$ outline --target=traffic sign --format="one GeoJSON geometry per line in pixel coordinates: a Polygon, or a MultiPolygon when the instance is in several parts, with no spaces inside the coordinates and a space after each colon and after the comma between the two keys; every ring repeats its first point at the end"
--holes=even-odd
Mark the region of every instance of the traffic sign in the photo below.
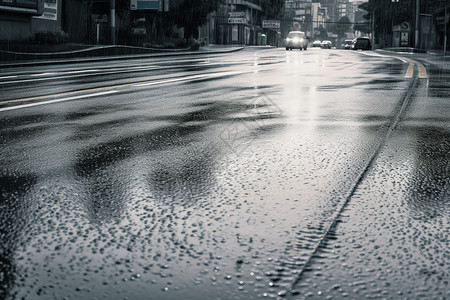
{"type": "Polygon", "coordinates": [[[280,27],[280,21],[278,20],[263,20],[263,22],[262,27],[264,28],[275,29],[279,29],[280,27]]]}
{"type": "Polygon", "coordinates": [[[159,0],[131,0],[130,3],[130,9],[133,10],[158,10],[160,5],[159,0]]]}

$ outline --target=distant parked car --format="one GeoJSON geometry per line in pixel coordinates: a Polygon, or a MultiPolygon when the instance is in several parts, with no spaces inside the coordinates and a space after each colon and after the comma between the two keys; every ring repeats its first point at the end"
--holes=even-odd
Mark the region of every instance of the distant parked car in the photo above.
{"type": "Polygon", "coordinates": [[[302,50],[307,50],[308,40],[308,38],[306,37],[304,32],[300,31],[290,31],[286,39],[286,50],[298,49],[302,50]]]}
{"type": "Polygon", "coordinates": [[[360,38],[355,38],[352,42],[351,50],[371,50],[372,48],[372,46],[369,38],[358,37],[360,38]]]}
{"type": "Polygon", "coordinates": [[[350,50],[352,46],[352,41],[354,40],[350,39],[346,39],[344,42],[343,48],[346,50],[350,50]]]}
{"type": "Polygon", "coordinates": [[[321,47],[321,41],[319,40],[315,40],[313,43],[313,47],[321,47]]]}
{"type": "Polygon", "coordinates": [[[328,40],[324,40],[323,42],[322,40],[321,46],[322,48],[327,49],[331,49],[332,47],[332,42],[328,40]]]}

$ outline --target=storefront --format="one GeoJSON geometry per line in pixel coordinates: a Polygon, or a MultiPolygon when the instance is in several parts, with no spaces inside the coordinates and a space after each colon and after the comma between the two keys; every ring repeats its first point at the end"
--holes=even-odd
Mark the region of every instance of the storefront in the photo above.
{"type": "Polygon", "coordinates": [[[38,16],[42,15],[44,7],[44,0],[0,0],[0,41],[19,41],[26,40],[30,38],[32,26],[31,25],[31,18],[34,16],[38,16]]]}

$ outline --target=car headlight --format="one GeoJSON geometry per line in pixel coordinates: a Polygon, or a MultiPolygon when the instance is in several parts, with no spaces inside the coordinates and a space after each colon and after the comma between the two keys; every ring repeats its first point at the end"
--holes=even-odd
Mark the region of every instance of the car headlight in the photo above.
{"type": "Polygon", "coordinates": [[[290,38],[286,38],[286,41],[289,42],[292,40],[290,38]]]}
{"type": "Polygon", "coordinates": [[[303,39],[298,40],[301,42],[302,42],[305,40],[303,39]]]}

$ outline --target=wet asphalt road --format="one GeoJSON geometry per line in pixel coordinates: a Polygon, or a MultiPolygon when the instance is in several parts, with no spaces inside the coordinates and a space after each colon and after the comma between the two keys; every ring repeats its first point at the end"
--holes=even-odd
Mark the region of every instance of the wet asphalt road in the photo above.
{"type": "Polygon", "coordinates": [[[1,197],[0,202],[0,299],[234,299],[285,298],[292,299],[449,298],[450,116],[450,67],[436,58],[408,56],[426,67],[427,78],[419,78],[418,64],[411,79],[408,75],[409,62],[384,53],[313,49],[304,52],[251,48],[238,52],[220,55],[178,57],[0,70],[1,197]]]}

